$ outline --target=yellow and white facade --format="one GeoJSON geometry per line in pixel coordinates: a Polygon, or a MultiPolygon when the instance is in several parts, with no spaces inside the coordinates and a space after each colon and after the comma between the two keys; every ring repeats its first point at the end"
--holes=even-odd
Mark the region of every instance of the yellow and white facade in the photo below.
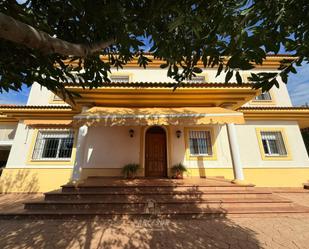
{"type": "MultiPolygon", "coordinates": [[[[32,86],[27,105],[23,106],[0,106],[0,151],[9,151],[9,157],[1,160],[6,161],[0,180],[0,192],[43,192],[57,189],[69,182],[79,182],[90,176],[121,176],[121,170],[124,165],[130,163],[138,163],[141,167],[138,176],[171,177],[170,167],[181,162],[189,169],[185,177],[200,177],[221,176],[239,183],[248,182],[258,186],[275,187],[300,187],[309,180],[309,159],[299,128],[309,127],[309,108],[293,108],[285,84],[281,83],[279,89],[274,88],[264,96],[260,96],[261,92],[253,89],[251,84],[245,83],[241,85],[234,83],[224,84],[224,75],[216,78],[216,68],[203,69],[203,73],[190,82],[179,85],[177,89],[173,90],[174,83],[166,76],[166,70],[158,68],[161,62],[154,60],[145,71],[131,62],[122,71],[112,70],[111,79],[118,82],[106,83],[96,89],[84,89],[74,84],[67,84],[66,88],[81,95],[74,103],[62,101],[58,96],[36,84],[32,86]]],[[[255,72],[267,71],[274,72],[283,58],[276,56],[267,58],[264,64],[253,70],[255,72]]],[[[249,74],[245,72],[243,77],[249,74]]]]}

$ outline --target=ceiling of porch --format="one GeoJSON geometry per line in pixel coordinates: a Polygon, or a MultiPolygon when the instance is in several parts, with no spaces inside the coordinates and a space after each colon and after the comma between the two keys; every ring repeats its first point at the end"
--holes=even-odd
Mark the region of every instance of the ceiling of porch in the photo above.
{"type": "Polygon", "coordinates": [[[251,84],[245,84],[239,85],[232,83],[227,84],[221,83],[203,83],[187,84],[181,85],[174,90],[175,83],[104,83],[101,87],[94,89],[84,89],[79,85],[69,84],[65,85],[67,89],[74,93],[78,93],[81,97],[74,98],[75,104],[78,110],[82,106],[97,106],[120,107],[222,107],[234,110],[238,108],[253,98],[260,93],[260,90],[253,89],[251,84]]]}

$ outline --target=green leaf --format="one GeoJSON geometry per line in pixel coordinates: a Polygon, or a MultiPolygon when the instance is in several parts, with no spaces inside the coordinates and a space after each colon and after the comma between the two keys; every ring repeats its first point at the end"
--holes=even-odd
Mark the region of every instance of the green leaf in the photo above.
{"type": "Polygon", "coordinates": [[[297,72],[295,68],[291,65],[290,67],[290,71],[294,74],[297,74],[297,72]]]}
{"type": "Polygon", "coordinates": [[[236,79],[238,84],[242,84],[242,76],[241,78],[240,74],[238,70],[236,73],[236,79]]]}
{"type": "Polygon", "coordinates": [[[195,67],[191,70],[195,73],[202,73],[202,69],[197,67],[195,67]]]}
{"type": "Polygon", "coordinates": [[[217,77],[220,75],[223,69],[223,63],[220,63],[218,69],[216,76],[217,77]]]}
{"type": "Polygon", "coordinates": [[[286,84],[287,84],[288,78],[288,77],[287,73],[283,72],[280,74],[282,81],[286,84]]]}
{"type": "Polygon", "coordinates": [[[225,83],[228,83],[230,79],[231,79],[233,75],[233,71],[231,70],[229,70],[226,74],[225,79],[225,83]]]}
{"type": "Polygon", "coordinates": [[[160,68],[163,69],[169,66],[169,64],[162,64],[161,63],[160,68]]]}

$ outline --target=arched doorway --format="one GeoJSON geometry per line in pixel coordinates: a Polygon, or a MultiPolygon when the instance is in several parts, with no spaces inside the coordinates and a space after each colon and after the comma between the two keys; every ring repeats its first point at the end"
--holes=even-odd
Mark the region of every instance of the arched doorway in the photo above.
{"type": "Polygon", "coordinates": [[[157,126],[154,126],[149,128],[146,132],[145,141],[145,177],[167,177],[167,153],[166,138],[166,134],[165,130],[161,127],[157,126]]]}

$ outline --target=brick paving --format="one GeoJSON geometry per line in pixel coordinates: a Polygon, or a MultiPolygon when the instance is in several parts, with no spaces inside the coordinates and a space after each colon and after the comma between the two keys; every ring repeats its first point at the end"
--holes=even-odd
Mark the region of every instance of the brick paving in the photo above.
{"type": "MultiPolygon", "coordinates": [[[[199,219],[148,219],[144,218],[126,219],[104,219],[99,217],[91,219],[42,219],[0,220],[0,248],[98,248],[246,248],[309,248],[309,215],[299,215],[290,215],[279,217],[234,217],[199,219]]],[[[0,195],[0,210],[18,206],[27,199],[27,195],[0,195]]],[[[299,204],[309,206],[309,190],[308,193],[279,193],[280,196],[291,199],[299,204]]],[[[33,199],[42,197],[29,195],[28,198],[33,199]]]]}

